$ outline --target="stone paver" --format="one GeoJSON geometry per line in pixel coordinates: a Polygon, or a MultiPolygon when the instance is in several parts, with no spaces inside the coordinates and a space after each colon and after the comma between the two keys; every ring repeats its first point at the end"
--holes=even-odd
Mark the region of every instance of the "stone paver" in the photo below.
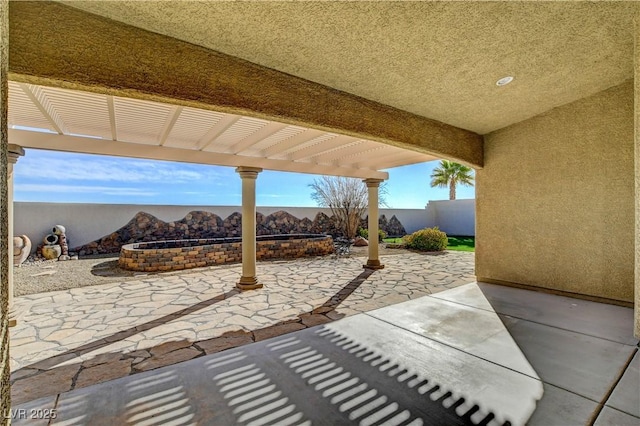
{"type": "Polygon", "coordinates": [[[83,387],[129,375],[131,371],[132,359],[125,359],[98,365],[83,369],[79,374],[74,386],[77,388],[83,387]]]}
{"type": "Polygon", "coordinates": [[[164,366],[297,330],[322,324],[351,315],[424,296],[474,281],[474,253],[448,251],[441,255],[404,252],[380,257],[385,269],[374,271],[361,268],[365,259],[359,257],[299,259],[290,261],[262,262],[258,263],[258,275],[265,287],[241,293],[234,287],[240,277],[241,264],[191,270],[179,275],[148,275],[136,280],[16,297],[16,310],[22,313],[17,326],[11,329],[12,403],[17,404],[80,387],[164,366]]]}

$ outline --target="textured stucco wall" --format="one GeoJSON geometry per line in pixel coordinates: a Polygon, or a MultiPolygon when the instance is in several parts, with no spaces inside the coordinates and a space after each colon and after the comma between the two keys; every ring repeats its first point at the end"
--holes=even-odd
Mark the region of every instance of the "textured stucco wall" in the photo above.
{"type": "Polygon", "coordinates": [[[634,142],[633,126],[634,106],[634,87],[631,81],[492,133],[485,136],[485,169],[477,171],[476,210],[476,275],[481,278],[529,285],[628,302],[633,301],[634,281],[634,142]]]}
{"type": "Polygon", "coordinates": [[[635,107],[634,111],[635,147],[634,155],[635,163],[635,301],[634,312],[635,324],[634,333],[637,338],[640,338],[640,12],[637,12],[635,16],[634,59],[635,82],[634,91],[635,107]]]}
{"type": "Polygon", "coordinates": [[[259,117],[359,137],[456,160],[482,168],[482,137],[478,134],[359,97],[191,44],[94,15],[58,3],[57,2],[10,2],[10,77],[16,81],[97,92],[259,117]]]}
{"type": "Polygon", "coordinates": [[[8,213],[6,205],[8,195],[7,186],[7,149],[8,145],[7,118],[8,82],[7,78],[8,64],[8,53],[7,49],[8,41],[8,24],[7,19],[8,0],[0,0],[0,424],[9,424],[10,421],[6,419],[10,405],[10,392],[9,377],[10,373],[8,319],[8,270],[9,266],[8,249],[8,213]]]}

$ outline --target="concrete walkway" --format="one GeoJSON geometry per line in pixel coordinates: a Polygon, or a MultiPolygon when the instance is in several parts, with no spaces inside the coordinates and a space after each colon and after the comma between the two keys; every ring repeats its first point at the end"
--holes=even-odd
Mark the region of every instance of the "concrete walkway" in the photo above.
{"type": "Polygon", "coordinates": [[[393,304],[456,287],[474,281],[473,253],[449,251],[439,255],[408,253],[381,257],[386,269],[374,272],[362,269],[363,258],[325,258],[258,263],[258,273],[264,289],[240,293],[234,288],[242,270],[240,265],[222,266],[196,270],[178,275],[154,275],[131,281],[25,296],[16,298],[16,309],[22,313],[17,327],[11,329],[12,403],[17,404],[184,361],[393,304]]]}
{"type": "Polygon", "coordinates": [[[633,314],[631,309],[489,284],[474,283],[215,354],[34,401],[14,408],[15,424],[38,424],[20,417],[35,413],[55,413],[55,419],[44,420],[42,424],[79,425],[312,425],[380,424],[389,425],[636,425],[640,424],[640,362],[636,340],[632,336],[633,314]]]}

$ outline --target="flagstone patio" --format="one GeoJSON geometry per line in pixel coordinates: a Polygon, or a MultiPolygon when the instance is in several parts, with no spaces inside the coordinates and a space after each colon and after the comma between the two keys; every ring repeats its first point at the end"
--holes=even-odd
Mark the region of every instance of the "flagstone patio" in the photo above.
{"type": "Polygon", "coordinates": [[[259,263],[258,275],[265,288],[240,293],[235,286],[241,274],[241,265],[232,265],[203,268],[178,275],[159,274],[142,277],[138,280],[31,295],[16,298],[16,309],[23,313],[17,326],[11,330],[12,397],[14,405],[129,375],[169,365],[276,336],[449,289],[474,281],[474,253],[448,251],[442,254],[405,253],[381,256],[386,269],[375,271],[362,269],[363,259],[355,257],[334,258],[330,257],[259,263]]]}

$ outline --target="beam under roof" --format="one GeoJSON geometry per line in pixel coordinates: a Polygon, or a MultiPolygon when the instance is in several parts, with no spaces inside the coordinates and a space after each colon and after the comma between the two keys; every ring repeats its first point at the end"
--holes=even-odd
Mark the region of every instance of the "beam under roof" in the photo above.
{"type": "Polygon", "coordinates": [[[244,115],[348,135],[356,138],[381,142],[398,147],[454,160],[479,168],[483,166],[483,141],[480,135],[420,116],[403,111],[188,43],[94,15],[54,2],[11,2],[9,10],[10,37],[9,50],[9,76],[13,81],[87,91],[110,95],[157,101],[177,105],[244,115]]]}
{"type": "Polygon", "coordinates": [[[352,177],[365,179],[370,178],[388,179],[388,173],[371,169],[347,167],[329,164],[317,164],[267,158],[244,156],[214,152],[210,152],[162,146],[108,140],[16,129],[9,129],[9,140],[13,143],[28,148],[52,150],[65,152],[84,153],[145,159],[238,167],[242,166],[253,167],[258,167],[271,170],[326,175],[352,177]]]}

